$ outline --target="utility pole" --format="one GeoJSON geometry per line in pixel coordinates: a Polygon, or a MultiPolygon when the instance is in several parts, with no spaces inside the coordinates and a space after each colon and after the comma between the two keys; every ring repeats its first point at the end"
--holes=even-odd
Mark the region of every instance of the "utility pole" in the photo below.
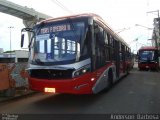
{"type": "Polygon", "coordinates": [[[12,49],[11,42],[11,29],[15,27],[12,26],[7,27],[10,29],[10,59],[11,57],[11,53],[12,49]]]}

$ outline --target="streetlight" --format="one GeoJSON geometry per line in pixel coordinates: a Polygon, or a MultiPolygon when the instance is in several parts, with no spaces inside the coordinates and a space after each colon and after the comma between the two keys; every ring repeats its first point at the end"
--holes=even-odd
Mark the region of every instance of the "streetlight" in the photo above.
{"type": "MultiPolygon", "coordinates": [[[[145,28],[149,30],[153,30],[154,35],[155,33],[156,32],[154,28],[150,28],[139,24],[135,24],[135,26],[139,26],[145,28]]],[[[158,44],[157,39],[155,39],[155,45],[157,48],[158,44]]]]}
{"type": "Polygon", "coordinates": [[[139,24],[135,24],[135,26],[138,26],[143,27],[149,30],[153,30],[153,28],[150,28],[139,24]]]}
{"type": "Polygon", "coordinates": [[[157,12],[157,14],[159,19],[159,10],[155,10],[157,11],[149,11],[146,13],[152,13],[152,14],[156,12],[157,12]]]}
{"type": "MultiPolygon", "coordinates": [[[[129,26],[128,28],[118,29],[121,31],[115,33],[119,34],[121,32],[126,31],[124,30],[129,30],[130,28],[129,26]]],[[[117,31],[117,30],[116,29],[116,31],[117,31]]]]}
{"type": "MultiPolygon", "coordinates": [[[[15,27],[12,26],[7,27],[10,29],[10,53],[12,49],[11,46],[11,29],[15,27]]],[[[11,57],[11,56],[10,55],[10,57],[11,57]]]]}

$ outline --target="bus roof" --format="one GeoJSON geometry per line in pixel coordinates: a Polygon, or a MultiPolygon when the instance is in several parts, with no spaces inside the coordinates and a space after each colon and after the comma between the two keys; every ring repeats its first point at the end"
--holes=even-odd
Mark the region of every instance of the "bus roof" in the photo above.
{"type": "Polygon", "coordinates": [[[139,51],[144,50],[156,50],[158,49],[154,46],[144,46],[140,48],[139,51]]]}
{"type": "Polygon", "coordinates": [[[44,20],[43,19],[40,23],[44,22],[42,23],[44,23],[56,21],[63,20],[70,18],[74,18],[87,17],[98,17],[102,19],[101,17],[93,13],[85,13],[83,14],[79,14],[75,15],[65,16],[55,18],[51,18],[44,20]]]}
{"type": "Polygon", "coordinates": [[[80,14],[68,16],[59,17],[55,18],[50,18],[46,20],[44,20],[38,23],[38,24],[45,23],[49,23],[50,22],[64,20],[70,18],[70,19],[74,18],[89,17],[93,18],[93,19],[103,25],[103,26],[109,33],[110,31],[110,35],[111,34],[116,38],[121,41],[121,42],[127,46],[129,45],[116,33],[115,33],[111,27],[98,15],[93,13],[83,13],[85,14],[80,14]]]}

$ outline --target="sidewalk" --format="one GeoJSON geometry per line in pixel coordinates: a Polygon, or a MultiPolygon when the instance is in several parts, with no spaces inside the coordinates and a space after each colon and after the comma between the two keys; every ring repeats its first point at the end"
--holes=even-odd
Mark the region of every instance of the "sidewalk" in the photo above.
{"type": "Polygon", "coordinates": [[[24,97],[28,95],[35,94],[36,92],[29,90],[16,90],[16,93],[14,97],[5,97],[1,92],[0,95],[0,103],[3,102],[9,101],[10,100],[14,100],[15,99],[24,97]]]}

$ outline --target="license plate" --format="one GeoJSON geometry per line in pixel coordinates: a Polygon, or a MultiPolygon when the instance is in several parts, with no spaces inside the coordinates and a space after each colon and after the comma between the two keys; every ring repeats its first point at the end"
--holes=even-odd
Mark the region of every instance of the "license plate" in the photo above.
{"type": "Polygon", "coordinates": [[[149,68],[149,66],[146,66],[146,68],[149,68]]]}
{"type": "Polygon", "coordinates": [[[45,87],[44,92],[53,93],[57,92],[56,91],[56,89],[54,88],[46,88],[45,87]]]}

